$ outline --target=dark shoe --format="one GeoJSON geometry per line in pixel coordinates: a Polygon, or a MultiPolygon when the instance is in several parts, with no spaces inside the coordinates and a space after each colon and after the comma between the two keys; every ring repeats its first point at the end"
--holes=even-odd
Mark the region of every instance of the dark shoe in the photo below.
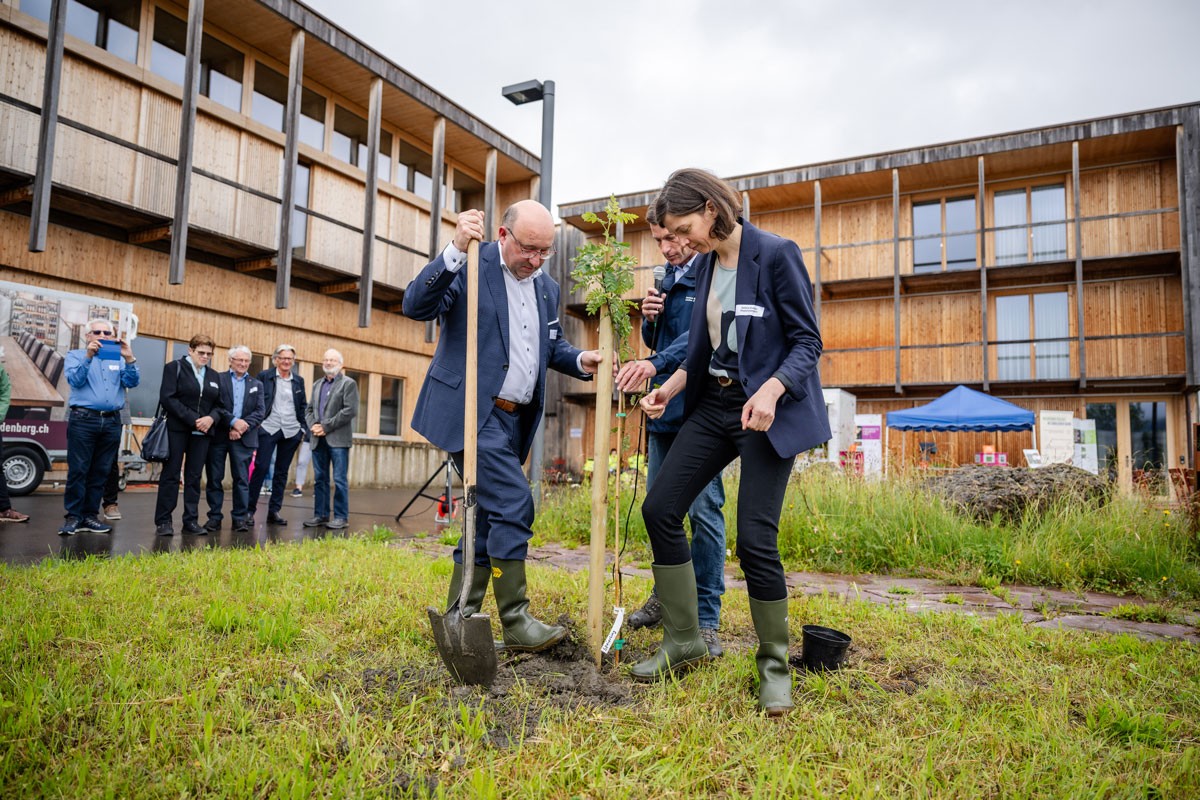
{"type": "Polygon", "coordinates": [[[348,520],[344,518],[336,518],[336,517],[328,522],[327,526],[329,529],[338,530],[348,528],[348,520]]]}
{"type": "Polygon", "coordinates": [[[268,514],[267,520],[267,524],[285,526],[287,525],[287,520],[283,518],[277,513],[272,512],[268,514]]]}
{"type": "Polygon", "coordinates": [[[79,531],[87,531],[104,534],[112,532],[112,527],[102,521],[96,515],[89,515],[84,517],[77,527],[79,531]]]}
{"type": "Polygon", "coordinates": [[[700,634],[707,647],[710,658],[719,658],[723,656],[723,649],[719,639],[717,630],[713,628],[700,628],[700,634]]]}
{"type": "Polygon", "coordinates": [[[171,523],[164,523],[156,526],[155,535],[158,536],[172,536],[175,534],[171,523]]]}
{"type": "Polygon", "coordinates": [[[491,559],[493,588],[503,629],[503,649],[518,652],[538,652],[548,649],[563,640],[568,633],[564,626],[548,625],[538,620],[528,612],[529,602],[526,595],[526,563],[522,560],[507,561],[491,559]]]}
{"type": "Polygon", "coordinates": [[[203,527],[205,532],[216,532],[220,530],[222,525],[222,519],[208,519],[203,527]]]}
{"type": "Polygon", "coordinates": [[[198,525],[197,523],[191,521],[182,523],[182,531],[184,534],[203,535],[207,533],[207,529],[198,525]]]}
{"type": "Polygon", "coordinates": [[[79,529],[79,519],[74,517],[67,517],[62,527],[59,529],[58,534],[65,536],[75,535],[79,529]]]}
{"type": "Polygon", "coordinates": [[[662,680],[672,673],[681,673],[708,659],[708,648],[699,631],[697,594],[693,564],[689,561],[683,564],[667,566],[652,565],[656,587],[664,590],[658,595],[662,608],[663,642],[652,657],[633,666],[630,673],[635,680],[644,682],[662,680]]]}
{"type": "Polygon", "coordinates": [[[314,517],[304,520],[302,526],[308,528],[312,528],[325,526],[328,522],[330,518],[323,516],[314,516],[314,517]]]}
{"type": "Polygon", "coordinates": [[[291,492],[291,497],[302,497],[304,492],[299,488],[294,488],[291,492]]]}
{"type": "Polygon", "coordinates": [[[236,532],[245,532],[250,530],[252,526],[252,520],[248,519],[233,519],[233,530],[236,532]]]}
{"type": "Polygon", "coordinates": [[[635,630],[645,627],[653,627],[658,625],[662,618],[662,605],[656,593],[656,589],[652,588],[651,594],[641,608],[633,612],[627,619],[627,625],[630,630],[635,630]]]}
{"type": "Polygon", "coordinates": [[[759,641],[756,657],[759,679],[759,706],[771,717],[781,717],[793,707],[791,696],[792,683],[788,655],[789,635],[787,617],[787,598],[775,601],[760,601],[750,598],[749,603],[754,625],[759,641]]]}
{"type": "Polygon", "coordinates": [[[21,523],[28,522],[30,516],[10,508],[0,513],[0,523],[21,523]]]}
{"type": "MultiPolygon", "coordinates": [[[[483,566],[476,564],[472,572],[472,580],[467,595],[466,604],[462,609],[462,615],[469,616],[479,612],[483,602],[491,575],[491,566],[483,566]]],[[[452,574],[446,605],[447,609],[451,608],[456,600],[460,598],[464,569],[462,564],[455,563],[452,574]]]]}

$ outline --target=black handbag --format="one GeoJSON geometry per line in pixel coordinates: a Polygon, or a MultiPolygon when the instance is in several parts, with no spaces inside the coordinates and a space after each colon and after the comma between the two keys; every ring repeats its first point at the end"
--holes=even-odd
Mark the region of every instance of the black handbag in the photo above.
{"type": "Polygon", "coordinates": [[[145,461],[155,463],[165,463],[169,457],[169,445],[166,413],[162,411],[160,404],[158,413],[141,442],[141,451],[142,457],[145,461]]]}

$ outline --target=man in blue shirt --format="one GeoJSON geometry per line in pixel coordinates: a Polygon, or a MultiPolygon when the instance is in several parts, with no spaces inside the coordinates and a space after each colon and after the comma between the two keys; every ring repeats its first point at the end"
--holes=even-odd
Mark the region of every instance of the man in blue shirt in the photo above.
{"type": "Polygon", "coordinates": [[[207,476],[206,498],[208,507],[208,519],[203,529],[206,533],[218,531],[222,525],[224,494],[223,483],[228,460],[233,484],[232,523],[235,532],[250,531],[249,480],[249,464],[258,445],[258,429],[267,412],[263,402],[263,384],[248,374],[253,352],[246,345],[237,345],[229,350],[229,371],[218,375],[222,411],[213,426],[213,439],[210,445],[206,464],[207,476]]]}
{"type": "Polygon", "coordinates": [[[98,518],[96,511],[100,506],[106,478],[118,450],[122,428],[121,411],[126,401],[126,389],[138,386],[140,375],[129,342],[116,340],[114,327],[110,319],[93,319],[85,327],[85,348],[68,351],[65,361],[65,372],[70,388],[67,440],[68,476],[64,500],[66,521],[59,531],[60,535],[73,535],[81,530],[108,534],[112,528],[98,518]],[[119,357],[109,358],[110,349],[101,354],[101,344],[106,341],[119,343],[119,357]]]}
{"type": "MultiPolygon", "coordinates": [[[[657,222],[652,202],[647,217],[651,233],[667,263],[661,292],[651,288],[642,304],[643,320],[642,331],[644,343],[656,352],[647,359],[628,362],[622,366],[616,380],[617,388],[628,393],[643,390],[648,379],[658,387],[681,366],[687,353],[688,335],[696,292],[695,253],[657,222]]],[[[700,632],[712,657],[719,657],[724,653],[718,636],[726,550],[723,508],[725,498],[722,477],[719,473],[693,503],[688,512],[692,533],[692,561],[696,576],[700,632]]],[[[648,420],[648,463],[647,486],[652,484],[683,422],[683,393],[674,398],[661,418],[648,420]]],[[[662,606],[653,590],[646,603],[627,618],[630,629],[656,626],[661,621],[662,606]]]]}

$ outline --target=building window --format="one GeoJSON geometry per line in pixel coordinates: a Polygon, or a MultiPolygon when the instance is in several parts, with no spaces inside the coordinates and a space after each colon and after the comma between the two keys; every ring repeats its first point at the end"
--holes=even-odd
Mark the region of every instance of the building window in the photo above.
{"type": "MultiPolygon", "coordinates": [[[[66,19],[66,32],[79,39],[104,49],[132,63],[136,63],[140,9],[140,0],[68,0],[66,19]]],[[[19,10],[49,23],[51,0],[20,0],[19,10]]]]}
{"type": "Polygon", "coordinates": [[[404,141],[400,141],[399,146],[399,165],[395,185],[405,189],[428,201],[432,200],[432,180],[430,176],[432,171],[432,156],[404,141]]]}
{"type": "Polygon", "coordinates": [[[995,192],[994,200],[995,240],[995,262],[998,266],[1063,259],[1067,258],[1066,241],[1066,188],[1060,184],[995,192]]]}
{"type": "MultiPolygon", "coordinates": [[[[203,34],[201,47],[199,93],[235,111],[241,112],[241,102],[244,58],[241,52],[208,34],[203,34]]],[[[187,25],[184,21],[156,7],[150,67],[152,71],[164,78],[180,85],[184,83],[186,60],[187,25]]]]}
{"type": "MultiPolygon", "coordinates": [[[[331,151],[334,156],[365,171],[368,165],[367,156],[369,131],[367,121],[342,107],[336,105],[331,151]]],[[[391,134],[381,129],[379,141],[380,152],[377,164],[379,179],[387,181],[391,181],[391,161],[392,139],[391,134]]]]}
{"type": "Polygon", "coordinates": [[[1065,379],[1070,377],[1070,358],[1068,296],[1066,292],[997,296],[995,301],[997,366],[997,380],[1065,379]]]}
{"type": "Polygon", "coordinates": [[[291,239],[294,255],[304,258],[307,232],[307,214],[310,192],[310,184],[311,168],[307,163],[297,162],[294,178],[294,207],[292,211],[291,228],[291,239]]]}
{"type": "Polygon", "coordinates": [[[400,378],[382,376],[382,385],[379,430],[379,434],[397,436],[401,434],[402,405],[404,380],[400,378]]]}
{"type": "Polygon", "coordinates": [[[155,416],[159,400],[159,395],[167,353],[167,341],[139,334],[130,344],[134,354],[137,359],[140,377],[139,385],[129,390],[127,394],[131,417],[151,418],[155,416]]]}
{"type": "Polygon", "coordinates": [[[913,272],[920,273],[948,270],[971,269],[976,268],[975,201],[973,196],[917,203],[913,203],[913,251],[914,257],[913,272]]]}
{"type": "Polygon", "coordinates": [[[153,72],[168,80],[183,85],[186,59],[187,26],[183,21],[159,8],[155,8],[155,14],[150,67],[153,72]]]}
{"type": "Polygon", "coordinates": [[[319,151],[324,150],[326,101],[323,96],[307,88],[302,88],[301,99],[300,119],[297,139],[319,151]]]}
{"type": "Polygon", "coordinates": [[[359,403],[358,412],[353,424],[353,433],[367,433],[368,388],[367,383],[368,377],[367,373],[360,372],[346,369],[345,374],[356,382],[359,392],[359,403]]]}
{"type": "Polygon", "coordinates": [[[256,62],[255,65],[251,112],[252,118],[274,130],[283,132],[288,83],[286,77],[260,62],[256,62]]]}

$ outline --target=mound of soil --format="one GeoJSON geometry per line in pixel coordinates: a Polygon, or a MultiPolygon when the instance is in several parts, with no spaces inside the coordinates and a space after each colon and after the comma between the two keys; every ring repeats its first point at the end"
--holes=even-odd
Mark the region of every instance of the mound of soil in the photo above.
{"type": "Polygon", "coordinates": [[[1109,485],[1099,477],[1079,468],[1064,464],[1055,464],[1038,469],[979,466],[965,466],[930,479],[925,484],[927,489],[943,497],[954,507],[976,520],[985,521],[998,517],[1007,520],[1014,520],[1031,511],[1036,512],[1061,502],[1097,508],[1107,502],[1110,492],[1109,485]]]}

